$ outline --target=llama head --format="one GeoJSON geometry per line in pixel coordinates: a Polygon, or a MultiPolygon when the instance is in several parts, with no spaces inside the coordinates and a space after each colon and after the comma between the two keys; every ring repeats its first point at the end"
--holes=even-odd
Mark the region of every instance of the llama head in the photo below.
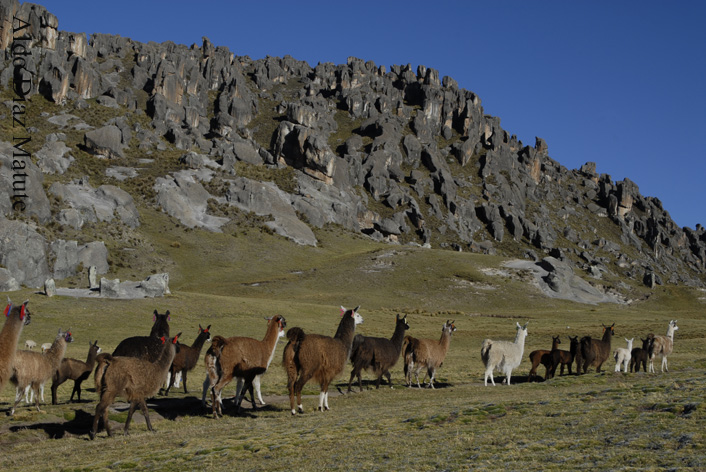
{"type": "Polygon", "coordinates": [[[355,323],[355,325],[361,324],[363,322],[363,318],[358,312],[360,306],[356,306],[354,309],[350,310],[346,310],[345,307],[341,306],[342,312],[342,316],[350,315],[353,319],[355,323]]]}
{"type": "Polygon", "coordinates": [[[396,316],[396,323],[398,324],[402,323],[404,326],[404,330],[408,330],[409,329],[409,325],[406,320],[406,314],[404,317],[400,318],[400,316],[398,313],[396,316]]]}
{"type": "Polygon", "coordinates": [[[268,322],[268,326],[270,326],[270,323],[276,323],[278,326],[278,338],[285,336],[286,322],[285,318],[281,315],[276,315],[273,317],[264,317],[268,322]]]}
{"type": "Polygon", "coordinates": [[[516,329],[519,331],[523,331],[526,336],[528,334],[527,331],[528,322],[525,323],[524,326],[522,326],[518,323],[520,322],[516,322],[516,329]]]}
{"type": "MultiPolygon", "coordinates": [[[[30,312],[27,307],[29,300],[25,300],[20,307],[17,307],[19,312],[19,320],[24,321],[24,325],[29,324],[31,317],[30,312]]],[[[4,313],[6,317],[10,317],[13,310],[13,306],[11,301],[8,296],[8,304],[5,309],[4,313]]]]}
{"type": "Polygon", "coordinates": [[[67,331],[63,331],[59,329],[57,337],[57,339],[62,338],[68,343],[73,342],[73,338],[72,335],[70,327],[67,331]]]}
{"type": "Polygon", "coordinates": [[[629,339],[625,338],[625,339],[627,343],[628,349],[631,349],[633,344],[634,338],[629,339]]]}
{"type": "Polygon", "coordinates": [[[609,330],[611,335],[614,335],[614,327],[615,323],[614,323],[610,326],[602,325],[603,326],[603,330],[604,334],[607,330],[609,330]]]}
{"type": "Polygon", "coordinates": [[[442,327],[442,332],[447,332],[451,334],[456,331],[457,328],[454,326],[455,321],[447,320],[445,324],[442,327]]]}
{"type": "Polygon", "coordinates": [[[90,351],[95,353],[95,355],[100,354],[102,350],[97,344],[97,339],[94,343],[90,343],[90,341],[89,340],[90,351]]]}
{"type": "Polygon", "coordinates": [[[553,340],[553,343],[560,344],[561,344],[560,337],[561,336],[552,336],[553,340]]]}
{"type": "Polygon", "coordinates": [[[209,325],[205,328],[203,328],[199,323],[199,332],[197,336],[201,336],[201,337],[205,338],[205,341],[210,341],[211,337],[210,333],[210,329],[211,325],[209,325]]]}
{"type": "Polygon", "coordinates": [[[673,331],[672,332],[677,330],[679,329],[677,325],[677,320],[671,320],[669,324],[669,330],[673,331]]]}

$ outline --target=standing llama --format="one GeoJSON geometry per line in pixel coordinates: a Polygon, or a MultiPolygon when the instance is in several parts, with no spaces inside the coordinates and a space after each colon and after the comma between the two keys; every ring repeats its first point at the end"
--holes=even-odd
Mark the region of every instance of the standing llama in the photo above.
{"type": "Polygon", "coordinates": [[[11,301],[8,296],[8,304],[4,311],[6,320],[0,333],[0,392],[12,375],[15,356],[16,354],[19,337],[24,326],[30,323],[31,315],[27,306],[29,299],[19,306],[13,306],[11,301]]]}
{"type": "Polygon", "coordinates": [[[40,412],[40,389],[47,380],[51,379],[55,372],[60,366],[65,354],[67,344],[73,341],[70,329],[65,332],[60,329],[52,345],[44,354],[32,351],[17,351],[14,362],[12,376],[10,380],[16,387],[15,401],[9,413],[11,417],[14,413],[16,408],[26,391],[27,387],[31,387],[34,394],[36,409],[40,412]]]}
{"type": "Polygon", "coordinates": [[[169,337],[169,327],[170,313],[168,309],[165,314],[160,314],[155,310],[153,316],[153,325],[149,336],[135,336],[127,338],[121,341],[113,352],[111,356],[122,356],[135,357],[148,360],[154,362],[160,355],[163,349],[163,345],[161,339],[163,337],[169,337]]]}
{"type": "Polygon", "coordinates": [[[241,404],[246,392],[250,392],[253,409],[256,408],[253,387],[257,383],[259,396],[259,377],[266,372],[273,358],[278,339],[283,337],[286,326],[286,321],[283,316],[277,315],[271,318],[266,318],[267,322],[266,332],[262,340],[245,337],[237,337],[225,338],[221,336],[214,336],[204,360],[207,370],[207,379],[212,395],[212,411],[215,419],[222,415],[222,390],[233,378],[242,379],[242,385],[237,389],[235,402],[238,414],[241,410],[241,404]]]}
{"type": "Polygon", "coordinates": [[[666,336],[659,335],[653,336],[652,349],[649,358],[649,372],[654,373],[655,371],[653,361],[657,354],[660,354],[662,357],[661,372],[668,371],[667,360],[667,356],[673,352],[674,332],[678,329],[677,320],[670,320],[666,336]]]}
{"type": "Polygon", "coordinates": [[[577,374],[580,374],[583,368],[584,375],[589,367],[595,366],[597,374],[601,372],[602,364],[607,360],[611,353],[611,341],[614,334],[614,328],[615,322],[610,326],[603,325],[603,336],[601,340],[594,339],[589,336],[583,337],[579,344],[579,351],[576,357],[577,367],[577,374]]]}
{"type": "Polygon", "coordinates": [[[174,384],[178,375],[182,377],[184,392],[187,395],[187,372],[194,369],[198,361],[202,349],[205,342],[210,340],[210,324],[204,329],[199,324],[199,331],[195,340],[191,346],[180,345],[180,348],[174,359],[168,375],[167,386],[164,395],[168,395],[171,388],[174,384]]]}
{"type": "Polygon", "coordinates": [[[573,336],[575,337],[568,336],[570,341],[570,351],[556,349],[551,351],[552,359],[551,379],[555,376],[556,369],[560,365],[560,375],[564,375],[564,367],[568,365],[568,374],[572,375],[572,366],[578,349],[579,343],[578,336],[573,336]]]}
{"type": "Polygon", "coordinates": [[[537,375],[537,369],[541,363],[545,368],[545,373],[544,380],[547,380],[553,376],[553,352],[558,350],[558,345],[561,344],[559,336],[552,336],[553,340],[551,350],[535,350],[530,353],[529,358],[532,364],[531,368],[529,372],[528,381],[532,381],[537,375]]]}
{"type": "Polygon", "coordinates": [[[390,370],[396,363],[400,355],[405,335],[405,331],[409,329],[409,325],[406,320],[406,315],[401,318],[396,314],[396,326],[391,338],[371,337],[358,334],[354,338],[351,354],[351,362],[353,366],[348,386],[349,393],[353,379],[357,375],[360,391],[363,391],[361,374],[362,370],[371,370],[377,377],[375,386],[379,388],[383,375],[387,377],[388,384],[392,387],[390,370]]]}
{"type": "Polygon", "coordinates": [[[165,381],[167,373],[178,350],[177,341],[181,333],[168,340],[165,336],[160,339],[162,350],[154,362],[133,357],[102,355],[95,373],[95,387],[100,397],[96,409],[92,429],[89,433],[90,439],[95,439],[101,417],[108,435],[113,436],[108,417],[108,408],[118,395],[126,398],[130,405],[124,429],[124,434],[128,435],[130,422],[135,410],[139,406],[144,417],[149,431],[154,431],[151,424],[146,403],[146,399],[156,394],[165,381]]]}
{"type": "Polygon", "coordinates": [[[448,320],[442,326],[442,333],[440,339],[437,341],[425,338],[419,339],[408,336],[405,337],[404,351],[404,368],[405,380],[408,387],[412,386],[412,375],[414,375],[418,388],[422,388],[419,382],[419,374],[422,369],[426,369],[425,376],[422,383],[429,377],[429,383],[426,387],[435,388],[433,384],[436,371],[442,364],[448,351],[450,344],[451,336],[456,330],[454,321],[448,320]]]}
{"type": "Polygon", "coordinates": [[[349,358],[355,333],[355,326],[363,322],[363,318],[358,312],[359,306],[349,311],[342,307],[341,319],[337,331],[333,337],[316,334],[305,334],[301,328],[295,327],[290,329],[287,333],[288,343],[283,352],[283,363],[288,379],[287,386],[289,394],[292,415],[296,415],[295,402],[299,412],[303,412],[301,397],[302,388],[312,378],[320,384],[319,411],[329,410],[328,399],[328,390],[330,382],[343,371],[345,364],[349,358]]]}
{"type": "Polygon", "coordinates": [[[646,339],[640,338],[642,342],[642,348],[632,348],[631,355],[629,366],[630,366],[630,372],[639,372],[641,364],[645,373],[647,373],[647,365],[650,353],[652,349],[653,337],[648,335],[646,339]]]}
{"type": "Polygon", "coordinates": [[[481,352],[481,357],[485,367],[485,374],[484,385],[487,386],[487,380],[490,378],[492,385],[495,386],[493,375],[494,368],[506,375],[503,383],[511,384],[511,373],[514,368],[518,367],[521,362],[523,355],[528,322],[523,327],[516,321],[516,326],[517,334],[514,342],[504,341],[495,341],[488,339],[483,341],[481,352]]]}
{"type": "Polygon", "coordinates": [[[633,342],[634,338],[629,339],[625,338],[627,342],[627,348],[617,348],[614,353],[614,358],[616,362],[615,368],[615,372],[620,372],[621,364],[625,373],[629,372],[628,371],[628,367],[630,362],[633,342]]]}
{"type": "Polygon", "coordinates": [[[88,378],[94,367],[96,362],[96,358],[101,351],[97,344],[97,340],[93,343],[89,343],[89,349],[86,361],[70,358],[64,358],[61,362],[60,367],[54,373],[52,379],[53,380],[51,388],[53,406],[57,404],[57,390],[60,385],[68,380],[74,380],[74,386],[70,397],[69,402],[73,402],[74,394],[77,394],[77,402],[81,401],[81,383],[88,378]]]}

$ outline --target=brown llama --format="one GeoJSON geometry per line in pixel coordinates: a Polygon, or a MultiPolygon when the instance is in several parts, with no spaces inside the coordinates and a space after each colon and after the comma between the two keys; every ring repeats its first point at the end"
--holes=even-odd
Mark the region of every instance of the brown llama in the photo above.
{"type": "Polygon", "coordinates": [[[295,327],[287,332],[288,343],[284,350],[283,357],[283,363],[288,379],[287,385],[292,415],[296,415],[297,411],[304,413],[301,397],[302,388],[312,378],[320,385],[319,406],[320,411],[329,410],[328,399],[328,389],[332,380],[342,372],[349,357],[355,333],[355,326],[363,322],[363,318],[358,312],[359,306],[351,310],[341,307],[343,311],[337,331],[333,337],[316,334],[305,334],[301,328],[295,327]]]}
{"type": "Polygon", "coordinates": [[[185,394],[188,393],[186,382],[187,382],[187,372],[194,369],[198,361],[202,349],[205,342],[211,339],[210,334],[210,324],[204,329],[199,324],[199,331],[197,337],[191,346],[181,345],[178,353],[176,354],[168,375],[167,386],[164,395],[168,395],[171,388],[175,383],[176,376],[181,374],[185,394]]]}
{"type": "Polygon", "coordinates": [[[614,328],[615,322],[610,326],[603,325],[603,335],[601,340],[593,339],[589,336],[582,338],[579,344],[579,354],[576,358],[577,364],[577,374],[580,374],[582,369],[584,374],[586,374],[588,367],[596,366],[596,372],[600,374],[602,365],[610,356],[612,352],[611,347],[611,341],[614,334],[614,328]]]}
{"type": "Polygon", "coordinates": [[[544,380],[547,380],[553,376],[552,371],[553,361],[552,352],[558,350],[558,346],[561,342],[559,336],[552,336],[553,340],[551,350],[535,350],[528,355],[532,365],[529,372],[528,381],[532,381],[537,375],[537,369],[540,364],[545,365],[545,375],[544,380]]]}
{"type": "Polygon", "coordinates": [[[253,409],[256,409],[253,387],[255,379],[266,372],[273,358],[278,339],[284,336],[286,322],[283,316],[277,315],[271,318],[267,318],[267,329],[262,341],[247,337],[234,337],[226,338],[215,335],[205,356],[205,363],[207,370],[209,387],[211,391],[213,417],[218,418],[222,413],[222,389],[235,378],[242,381],[242,386],[236,391],[236,410],[240,414],[242,401],[246,391],[250,392],[253,409]]]}
{"type": "Polygon", "coordinates": [[[108,417],[108,408],[118,395],[126,398],[130,406],[124,429],[124,434],[129,434],[129,426],[135,409],[139,406],[144,417],[149,431],[154,431],[151,424],[146,403],[146,399],[156,394],[164,383],[169,369],[178,349],[177,340],[181,333],[168,340],[165,336],[161,338],[162,350],[154,362],[134,357],[105,355],[101,357],[95,372],[95,387],[100,396],[96,409],[92,429],[89,433],[90,439],[95,439],[101,417],[108,435],[113,436],[108,417]]]}
{"type": "Polygon", "coordinates": [[[361,375],[361,370],[372,370],[377,377],[375,387],[379,388],[383,375],[387,377],[388,384],[392,387],[390,370],[396,363],[400,356],[405,335],[405,331],[409,329],[409,325],[406,320],[406,315],[401,318],[396,314],[396,326],[391,338],[371,337],[358,334],[354,338],[351,354],[351,361],[353,365],[347,391],[351,392],[351,386],[353,379],[357,375],[360,391],[363,391],[361,375]]]}
{"type": "Polygon", "coordinates": [[[73,402],[74,394],[77,394],[77,401],[81,402],[81,383],[88,378],[96,363],[96,358],[101,351],[97,344],[97,340],[93,343],[89,343],[89,349],[86,361],[70,358],[66,358],[62,359],[60,366],[54,374],[52,378],[53,382],[51,388],[53,406],[57,404],[57,390],[59,386],[68,380],[74,380],[74,386],[70,397],[69,402],[73,402]]]}
{"type": "Polygon", "coordinates": [[[29,299],[20,305],[14,306],[8,296],[8,304],[4,311],[6,319],[0,334],[0,392],[12,375],[15,356],[20,335],[24,326],[30,323],[31,315],[27,306],[29,299]]]}
{"type": "Polygon", "coordinates": [[[560,375],[564,375],[564,370],[565,366],[568,366],[568,374],[572,375],[572,366],[578,349],[579,341],[578,336],[573,337],[569,336],[570,344],[570,351],[556,349],[551,351],[552,359],[551,379],[554,377],[557,367],[560,366],[560,375]]]}
{"type": "Polygon", "coordinates": [[[447,320],[442,327],[442,333],[440,339],[437,341],[425,338],[419,339],[409,336],[405,336],[404,347],[404,370],[405,380],[408,387],[412,387],[412,375],[414,374],[417,383],[417,387],[421,388],[418,376],[422,369],[427,369],[422,384],[429,376],[429,382],[428,387],[435,388],[433,384],[436,371],[442,364],[448,351],[452,334],[457,330],[453,321],[447,320]]]}
{"type": "Polygon", "coordinates": [[[17,351],[14,362],[13,373],[10,380],[16,387],[15,401],[8,415],[13,415],[27,388],[31,387],[34,394],[36,409],[40,412],[40,389],[47,380],[51,379],[55,372],[59,367],[66,351],[66,344],[73,341],[70,330],[64,331],[60,329],[52,345],[44,354],[32,351],[17,351]]]}

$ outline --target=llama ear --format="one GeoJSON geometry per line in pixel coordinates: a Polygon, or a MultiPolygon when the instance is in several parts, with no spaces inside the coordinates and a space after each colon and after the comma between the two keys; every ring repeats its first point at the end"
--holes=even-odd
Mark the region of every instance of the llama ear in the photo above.
{"type": "Polygon", "coordinates": [[[360,308],[360,305],[359,305],[357,306],[352,310],[354,311],[352,312],[357,313],[360,308]]]}

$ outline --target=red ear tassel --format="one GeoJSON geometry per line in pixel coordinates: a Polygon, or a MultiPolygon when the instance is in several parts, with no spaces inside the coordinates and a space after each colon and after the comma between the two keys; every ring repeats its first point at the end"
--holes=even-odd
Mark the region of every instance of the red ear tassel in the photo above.
{"type": "Polygon", "coordinates": [[[6,317],[10,315],[9,314],[12,308],[12,305],[10,304],[8,304],[5,309],[4,312],[4,314],[6,317]]]}
{"type": "Polygon", "coordinates": [[[177,342],[178,336],[175,336],[172,341],[173,344],[176,344],[177,342]]]}
{"type": "Polygon", "coordinates": [[[25,316],[25,305],[22,305],[20,313],[20,320],[23,320],[25,316]]]}
{"type": "Polygon", "coordinates": [[[164,336],[163,336],[160,338],[162,343],[163,345],[165,342],[166,341],[164,336]]]}

